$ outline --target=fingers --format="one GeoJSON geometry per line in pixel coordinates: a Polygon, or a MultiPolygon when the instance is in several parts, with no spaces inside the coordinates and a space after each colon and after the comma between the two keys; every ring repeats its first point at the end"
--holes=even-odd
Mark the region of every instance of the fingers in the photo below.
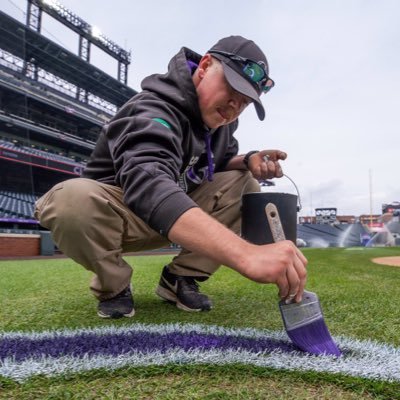
{"type": "Polygon", "coordinates": [[[307,272],[306,268],[307,264],[307,260],[298,248],[290,240],[284,240],[276,243],[263,245],[259,246],[255,245],[253,250],[249,253],[254,257],[246,264],[246,268],[239,271],[245,276],[254,281],[262,283],[274,283],[278,286],[280,298],[288,303],[294,302],[300,302],[302,299],[306,282],[307,272]]]}
{"type": "Polygon", "coordinates": [[[278,178],[283,176],[283,172],[280,164],[278,160],[281,159],[285,160],[286,156],[286,153],[274,150],[272,154],[267,154],[263,156],[263,160],[262,169],[263,175],[266,175],[264,179],[268,179],[276,177],[278,177],[278,178]]]}
{"type": "Polygon", "coordinates": [[[296,254],[302,263],[302,264],[304,267],[305,268],[307,266],[308,262],[306,258],[302,252],[296,247],[295,248],[296,254]]]}
{"type": "Polygon", "coordinates": [[[288,282],[286,274],[285,276],[283,276],[276,281],[276,285],[277,285],[279,290],[278,293],[279,298],[282,300],[286,299],[289,293],[289,287],[288,282]]]}
{"type": "Polygon", "coordinates": [[[259,152],[262,156],[263,157],[267,156],[267,158],[273,161],[285,160],[287,157],[287,153],[284,152],[279,150],[263,150],[259,152]]]}
{"type": "MultiPolygon", "coordinates": [[[[300,253],[302,257],[301,258],[299,257],[295,259],[294,267],[296,270],[297,275],[299,279],[299,283],[297,291],[294,297],[294,301],[299,303],[302,299],[306,282],[307,278],[307,274],[306,267],[307,262],[304,256],[303,256],[301,252],[300,253]],[[302,259],[305,259],[305,264],[304,262],[302,259]]],[[[294,294],[294,291],[290,292],[294,294]]]]}
{"type": "Polygon", "coordinates": [[[289,268],[287,272],[287,277],[289,285],[289,293],[286,302],[292,302],[294,298],[298,295],[300,288],[300,279],[295,267],[291,268],[289,268]]]}
{"type": "Polygon", "coordinates": [[[278,177],[278,178],[283,176],[283,171],[279,163],[280,162],[268,160],[267,162],[264,162],[264,165],[266,165],[266,170],[265,174],[267,175],[266,179],[275,178],[273,177],[278,177]]]}
{"type": "Polygon", "coordinates": [[[300,279],[297,273],[295,268],[292,266],[286,270],[286,279],[282,280],[279,292],[280,298],[285,301],[286,305],[292,302],[294,298],[298,295],[300,287],[300,279]]]}
{"type": "Polygon", "coordinates": [[[255,173],[259,176],[254,176],[259,179],[270,179],[275,177],[279,177],[278,178],[283,176],[283,172],[279,162],[278,161],[274,161],[267,159],[264,157],[263,161],[260,163],[259,168],[259,174],[255,173]]]}
{"type": "Polygon", "coordinates": [[[282,151],[276,150],[276,153],[271,157],[274,158],[277,160],[285,160],[287,157],[287,153],[286,153],[282,151]]]}
{"type": "Polygon", "coordinates": [[[288,304],[294,299],[297,294],[300,280],[299,280],[295,271],[293,268],[288,268],[286,271],[286,275],[282,277],[282,279],[277,283],[279,288],[279,297],[283,300],[288,304]]]}
{"type": "Polygon", "coordinates": [[[257,158],[255,155],[249,159],[249,168],[256,179],[264,179],[279,178],[283,176],[283,172],[279,160],[284,160],[287,158],[287,154],[285,152],[278,150],[263,150],[257,153],[257,158]]]}
{"type": "Polygon", "coordinates": [[[306,267],[307,261],[303,254],[296,248],[292,263],[288,265],[285,276],[281,277],[277,284],[279,288],[279,295],[282,300],[285,300],[286,304],[288,304],[294,301],[299,303],[302,299],[307,276],[306,267]]]}

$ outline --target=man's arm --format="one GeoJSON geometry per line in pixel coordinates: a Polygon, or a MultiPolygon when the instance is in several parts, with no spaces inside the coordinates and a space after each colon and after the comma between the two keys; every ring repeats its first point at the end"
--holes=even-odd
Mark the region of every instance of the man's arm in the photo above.
{"type": "Polygon", "coordinates": [[[172,242],[177,243],[189,250],[199,253],[233,269],[251,280],[262,283],[275,283],[279,289],[279,296],[283,299],[293,298],[295,294],[295,301],[301,301],[306,280],[306,270],[307,260],[291,241],[286,241],[265,245],[255,245],[245,241],[199,208],[192,208],[183,213],[176,221],[169,232],[168,237],[172,242]]]}

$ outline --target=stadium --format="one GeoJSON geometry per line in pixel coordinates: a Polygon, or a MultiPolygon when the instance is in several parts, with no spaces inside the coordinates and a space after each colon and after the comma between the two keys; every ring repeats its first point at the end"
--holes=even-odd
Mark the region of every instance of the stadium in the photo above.
{"type": "MultiPolygon", "coordinates": [[[[120,106],[136,93],[127,83],[131,55],[79,17],[59,3],[50,1],[28,0],[25,24],[0,11],[0,83],[1,87],[0,110],[0,165],[2,172],[0,180],[0,256],[51,255],[56,249],[48,232],[40,227],[33,217],[34,201],[56,183],[80,175],[93,148],[102,125],[108,121],[120,106]],[[74,54],[42,34],[42,13],[47,14],[75,33],[78,44],[78,54],[74,54]],[[112,77],[91,63],[91,50],[93,45],[117,61],[117,78],[112,77]]],[[[315,216],[299,218],[297,229],[298,245],[310,247],[341,247],[375,245],[385,246],[400,244],[399,204],[382,204],[382,215],[338,216],[336,207],[315,209],[315,216]]]]}
{"type": "Polygon", "coordinates": [[[93,148],[102,125],[109,120],[116,110],[137,92],[127,86],[127,75],[130,62],[130,53],[102,35],[93,35],[91,26],[59,3],[29,0],[27,4],[27,16],[26,25],[0,11],[0,84],[1,88],[0,127],[0,167],[2,172],[0,180],[0,228],[2,233],[0,255],[26,255],[51,254],[54,247],[50,238],[33,217],[34,201],[56,183],[68,179],[79,176],[93,148]],[[46,13],[76,33],[76,37],[79,42],[79,51],[76,55],[41,34],[42,13],[46,13]],[[118,79],[112,77],[90,63],[91,46],[96,46],[118,62],[118,79]]]}
{"type": "MultiPolygon", "coordinates": [[[[40,226],[33,216],[34,202],[56,183],[80,176],[103,126],[136,91],[127,85],[131,54],[102,34],[73,12],[54,0],[26,0],[26,22],[21,22],[0,10],[0,308],[0,399],[127,399],[333,399],[400,399],[399,253],[400,237],[400,202],[383,204],[381,215],[340,215],[335,206],[315,209],[315,215],[298,217],[297,244],[308,260],[307,289],[319,294],[326,322],[341,353],[338,357],[329,354],[315,355],[300,350],[289,339],[282,320],[275,285],[258,285],[228,268],[220,268],[212,279],[202,282],[202,287],[212,297],[215,307],[211,312],[185,313],[160,300],[154,293],[162,266],[170,262],[171,253],[129,253],[124,258],[135,267],[132,282],[137,313],[133,319],[100,320],[95,312],[95,301],[87,286],[91,273],[59,253],[48,231],[40,226]],[[42,34],[44,14],[56,20],[76,35],[78,50],[77,55],[42,34]],[[117,61],[116,79],[91,63],[93,46],[117,61]]],[[[267,181],[260,183],[264,192],[272,189],[267,181]]]]}

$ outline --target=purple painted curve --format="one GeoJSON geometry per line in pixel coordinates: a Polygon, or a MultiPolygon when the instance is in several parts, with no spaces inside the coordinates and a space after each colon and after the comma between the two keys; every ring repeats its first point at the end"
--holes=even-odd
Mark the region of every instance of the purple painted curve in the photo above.
{"type": "Polygon", "coordinates": [[[164,353],[172,349],[193,350],[210,350],[214,349],[221,350],[244,350],[254,353],[269,353],[273,351],[292,352],[297,349],[294,345],[283,341],[267,338],[249,338],[236,336],[208,334],[193,332],[184,333],[176,332],[166,334],[143,332],[128,332],[118,334],[106,334],[98,335],[94,333],[82,333],[72,336],[59,336],[48,338],[40,338],[36,339],[19,337],[15,338],[5,338],[0,341],[0,361],[10,358],[18,362],[31,358],[46,356],[52,357],[69,356],[78,357],[96,355],[110,355],[115,356],[132,352],[150,353],[156,351],[164,353]]]}

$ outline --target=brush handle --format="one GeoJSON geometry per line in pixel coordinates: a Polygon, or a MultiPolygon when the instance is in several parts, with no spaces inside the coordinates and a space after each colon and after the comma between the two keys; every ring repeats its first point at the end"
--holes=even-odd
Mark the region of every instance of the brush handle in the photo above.
{"type": "Polygon", "coordinates": [[[276,242],[281,241],[286,239],[285,236],[277,208],[274,203],[268,203],[265,207],[265,211],[269,225],[275,243],[276,242]]]}

